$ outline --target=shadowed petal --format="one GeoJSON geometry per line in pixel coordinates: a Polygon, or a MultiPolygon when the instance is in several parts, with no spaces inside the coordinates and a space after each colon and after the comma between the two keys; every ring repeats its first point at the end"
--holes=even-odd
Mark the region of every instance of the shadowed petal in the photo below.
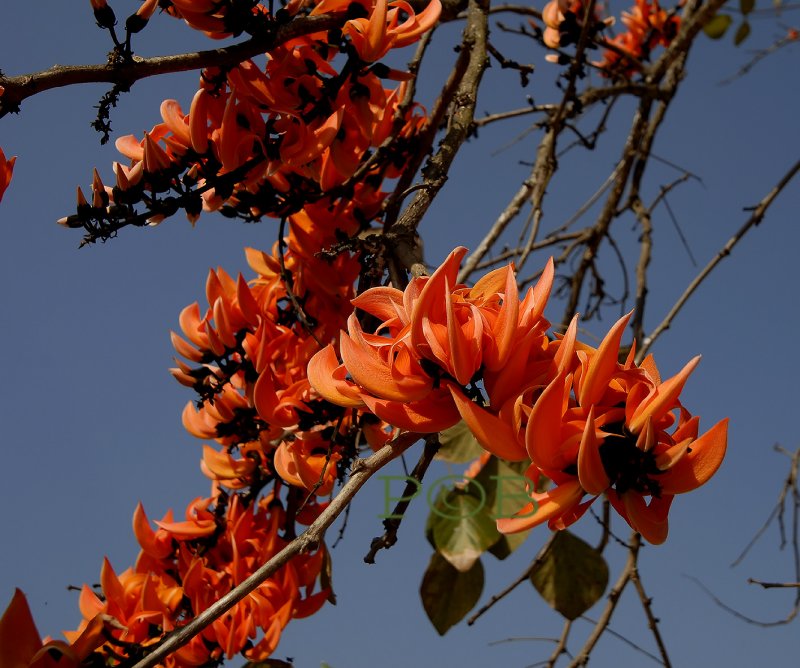
{"type": "Polygon", "coordinates": [[[42,642],[38,633],[25,596],[21,590],[17,588],[7,608],[0,619],[0,663],[4,667],[15,668],[23,666],[27,666],[33,656],[42,647],[42,642]]]}
{"type": "Polygon", "coordinates": [[[640,494],[633,492],[626,492],[621,498],[626,511],[629,524],[645,538],[651,544],[661,544],[666,540],[668,533],[668,512],[673,499],[672,495],[666,495],[659,498],[652,498],[648,505],[640,494]]]}
{"type": "Polygon", "coordinates": [[[579,480],[581,485],[586,492],[594,496],[601,494],[609,487],[611,483],[605,471],[599,452],[600,441],[596,436],[594,422],[594,406],[592,406],[588,415],[579,447],[577,463],[579,480]]]}

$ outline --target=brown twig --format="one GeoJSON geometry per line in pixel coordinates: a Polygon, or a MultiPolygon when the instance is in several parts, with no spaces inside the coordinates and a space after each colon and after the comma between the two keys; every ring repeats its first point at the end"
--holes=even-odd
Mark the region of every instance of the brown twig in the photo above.
{"type": "Polygon", "coordinates": [[[672,322],[688,300],[700,285],[724,258],[730,255],[733,249],[751,229],[761,222],[770,206],[800,170],[800,161],[797,161],[770,191],[753,209],[749,218],[699,273],[687,287],[658,326],[646,337],[642,341],[642,346],[636,356],[639,362],[643,359],[657,338],[670,327],[672,322]]]}
{"type": "Polygon", "coordinates": [[[158,75],[196,70],[211,66],[230,67],[257,55],[262,54],[290,40],[316,32],[323,32],[343,24],[346,19],[343,13],[298,18],[281,26],[273,34],[255,37],[233,46],[196,52],[149,58],[139,58],[112,65],[56,65],[46,70],[2,79],[3,93],[0,99],[0,116],[18,109],[21,102],[32,96],[54,88],[89,83],[109,83],[129,87],[139,80],[158,75]]]}
{"type": "Polygon", "coordinates": [[[748,578],[747,582],[750,584],[756,584],[761,586],[766,589],[773,588],[800,588],[800,582],[768,582],[762,581],[752,578],[748,578]]]}
{"type": "Polygon", "coordinates": [[[587,665],[592,650],[608,626],[621,596],[625,588],[633,577],[637,567],[638,554],[641,543],[641,539],[638,533],[634,532],[631,538],[628,559],[615,584],[607,596],[607,604],[590,635],[580,651],[569,665],[569,668],[575,668],[587,665]]]}
{"type": "Polygon", "coordinates": [[[372,475],[419,440],[419,434],[405,433],[386,445],[367,459],[354,459],[351,476],[328,506],[306,530],[239,585],[196,616],[193,620],[170,635],[132,668],[152,668],[162,662],[165,658],[188,642],[219,617],[258,587],[295,556],[316,548],[322,540],[327,529],[344,510],[355,495],[372,475]]]}
{"type": "MultiPolygon", "coordinates": [[[[648,621],[648,627],[651,631],[655,640],[661,656],[663,664],[666,668],[670,668],[671,666],[666,647],[660,632],[658,625],[658,620],[653,614],[651,605],[653,600],[647,596],[642,582],[638,572],[638,568],[634,568],[633,573],[631,578],[638,595],[648,621]]],[[[641,540],[638,534],[636,540],[641,540]]]]}
{"type": "Polygon", "coordinates": [[[488,603],[483,606],[467,620],[467,624],[471,626],[484,614],[497,603],[510,593],[518,586],[529,579],[541,566],[554,540],[556,534],[553,532],[548,540],[539,551],[534,559],[524,571],[515,580],[499,593],[492,596],[488,603]]]}
{"type": "Polygon", "coordinates": [[[448,128],[436,152],[429,160],[424,171],[424,181],[428,186],[418,191],[396,222],[389,221],[387,233],[394,238],[394,256],[414,274],[423,273],[425,269],[422,260],[422,250],[417,238],[416,230],[424,215],[446,181],[449,170],[459,150],[468,137],[472,126],[480,82],[488,63],[487,49],[488,27],[487,20],[488,0],[470,0],[467,10],[467,21],[463,34],[461,46],[462,54],[466,53],[463,73],[459,76],[448,118],[448,128]]]}
{"type": "Polygon", "coordinates": [[[382,535],[372,540],[369,551],[364,558],[365,563],[374,564],[376,554],[382,549],[390,549],[397,541],[397,534],[404,516],[424,477],[439,448],[439,441],[437,433],[426,437],[424,450],[409,477],[403,494],[392,512],[392,517],[385,519],[383,523],[385,531],[382,535]]]}

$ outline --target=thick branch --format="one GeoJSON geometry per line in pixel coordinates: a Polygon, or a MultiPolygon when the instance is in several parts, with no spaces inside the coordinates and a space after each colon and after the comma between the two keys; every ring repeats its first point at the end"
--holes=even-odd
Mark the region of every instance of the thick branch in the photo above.
{"type": "Polygon", "coordinates": [[[345,16],[341,13],[300,18],[283,25],[267,36],[260,36],[229,47],[174,55],[132,60],[121,64],[107,65],[57,65],[39,72],[0,79],[4,90],[0,99],[0,116],[17,110],[22,101],[44,91],[66,86],[89,83],[109,83],[129,87],[137,81],[153,76],[200,69],[211,66],[230,67],[255,56],[266,52],[292,39],[313,33],[326,31],[343,24],[345,16]]]}
{"type": "Polygon", "coordinates": [[[470,0],[467,10],[467,24],[464,31],[461,48],[469,52],[469,60],[453,99],[453,107],[449,117],[449,126],[437,152],[432,156],[424,170],[424,183],[404,212],[388,232],[397,239],[396,255],[400,261],[414,273],[423,269],[420,245],[415,241],[416,229],[430,205],[446,181],[449,170],[459,150],[468,137],[473,123],[479,85],[488,63],[487,50],[488,28],[487,20],[488,0],[470,0]]]}

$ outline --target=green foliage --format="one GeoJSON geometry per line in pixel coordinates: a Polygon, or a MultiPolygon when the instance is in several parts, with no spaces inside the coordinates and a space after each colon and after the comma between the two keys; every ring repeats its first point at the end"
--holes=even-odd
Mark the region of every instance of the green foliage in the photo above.
{"type": "Polygon", "coordinates": [[[609,572],[608,566],[601,554],[581,539],[565,529],[556,533],[538,568],[531,574],[530,579],[533,585],[545,600],[568,620],[573,620],[580,616],[601,598],[608,584],[609,572]]]}
{"type": "Polygon", "coordinates": [[[428,521],[428,525],[434,547],[453,567],[462,572],[468,571],[479,558],[482,553],[499,540],[500,536],[494,521],[486,511],[485,493],[473,483],[464,488],[442,489],[431,509],[428,521]],[[478,489],[479,497],[472,494],[471,489],[478,489]]]}
{"type": "Polygon", "coordinates": [[[440,447],[434,459],[456,464],[466,463],[479,457],[484,451],[463,420],[450,428],[438,434],[440,447]]]}
{"type": "MultiPolygon", "coordinates": [[[[495,519],[511,515],[529,502],[523,473],[528,463],[510,464],[492,457],[473,480],[467,479],[450,487],[442,487],[431,507],[426,526],[426,537],[435,551],[421,584],[420,592],[426,612],[437,631],[442,635],[452,626],[460,621],[477,602],[483,587],[483,568],[479,556],[487,551],[499,559],[504,559],[521,545],[530,531],[509,535],[498,533],[495,519]]],[[[456,439],[460,441],[462,437],[456,433],[456,439]]]]}
{"type": "Polygon", "coordinates": [[[741,44],[749,35],[751,31],[751,28],[749,22],[745,20],[741,24],[737,30],[734,39],[734,44],[737,46],[741,44]]]}
{"type": "Polygon", "coordinates": [[[438,553],[434,553],[424,575],[420,588],[420,594],[425,611],[438,633],[443,635],[472,609],[479,599],[484,586],[484,571],[479,559],[465,572],[458,571],[454,566],[438,553]]]}
{"type": "Polygon", "coordinates": [[[704,33],[709,37],[713,39],[719,39],[723,37],[731,24],[733,20],[731,16],[726,14],[716,14],[703,28],[704,33]]]}
{"type": "Polygon", "coordinates": [[[740,10],[743,16],[747,16],[750,12],[751,13],[755,6],[755,0],[740,0],[739,5],[740,3],[740,10]]]}

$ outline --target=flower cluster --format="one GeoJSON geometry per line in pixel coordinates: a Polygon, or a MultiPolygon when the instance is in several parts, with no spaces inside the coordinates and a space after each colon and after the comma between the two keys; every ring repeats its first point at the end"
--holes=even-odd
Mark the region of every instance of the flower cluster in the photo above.
{"type": "MultiPolygon", "coordinates": [[[[271,252],[247,249],[247,259],[255,278],[233,277],[220,268],[210,271],[206,285],[207,308],[194,303],[180,313],[180,332],[171,336],[178,356],[172,375],[199,395],[182,413],[185,429],[204,441],[201,469],[212,480],[212,495],[189,503],[185,520],[175,521],[170,512],[153,527],[139,506],[133,528],[142,550],[134,566],[118,575],[106,560],[101,573],[101,592],[85,586],[79,600],[84,622],[61,643],[40,640],[21,593],[1,620],[0,631],[23,629],[30,641],[14,657],[13,665],[43,667],[56,652],[76,665],[82,661],[117,662],[136,658],[243,581],[320,515],[335,485],[361,450],[383,446],[395,430],[364,407],[353,411],[330,403],[308,383],[307,364],[326,342],[336,340],[350,313],[365,246],[357,237],[379,218],[385,196],[381,182],[398,177],[427,119],[406,93],[408,75],[376,62],[390,50],[412,44],[439,19],[440,2],[433,0],[418,14],[404,1],[324,2],[310,10],[309,22],[330,14],[324,31],[278,41],[259,65],[254,58],[223,69],[206,68],[187,114],[175,99],[161,103],[161,121],[142,137],[121,137],[116,145],[128,162],[114,164],[114,186],[107,186],[96,169],[88,192],[77,189],[77,212],[58,222],[87,231],[86,241],[109,238],[125,225],[156,224],[182,209],[193,224],[204,210],[253,221],[269,216],[282,219],[279,238],[271,252]],[[383,88],[385,79],[400,82],[395,89],[383,88]]],[[[166,666],[206,666],[241,653],[251,661],[264,661],[276,648],[283,628],[291,619],[312,614],[330,598],[328,554],[323,543],[315,552],[297,557],[166,661],[166,666]]],[[[91,1],[96,19],[122,49],[159,8],[215,39],[237,34],[274,35],[307,3],[291,1],[273,17],[262,3],[236,0],[145,0],[125,24],[125,45],[117,41],[113,11],[107,2],[91,1]]],[[[0,195],[9,181],[14,162],[0,153],[0,195]]]]}
{"type": "MultiPolygon", "coordinates": [[[[58,221],[66,226],[86,229],[88,241],[109,237],[124,225],[156,224],[182,209],[193,224],[203,211],[221,211],[226,215],[254,222],[265,216],[285,217],[318,200],[330,205],[360,186],[359,198],[366,209],[378,208],[385,196],[379,185],[384,178],[396,178],[427,119],[418,106],[404,101],[409,75],[376,62],[390,50],[412,44],[439,19],[440,0],[432,0],[418,16],[408,3],[395,1],[390,9],[385,0],[346,3],[324,0],[310,14],[342,16],[340,41],[332,41],[328,30],[289,39],[270,50],[263,65],[250,58],[224,70],[216,67],[204,69],[187,114],[176,100],[165,100],[160,107],[162,121],[141,137],[130,135],[117,139],[116,147],[129,161],[114,164],[115,186],[106,186],[96,172],[89,200],[78,190],[77,212],[58,221]],[[393,89],[384,88],[384,79],[402,82],[393,89]],[[365,17],[343,20],[354,13],[365,17]]],[[[263,23],[272,31],[279,23],[258,3],[211,2],[207,0],[184,0],[170,4],[168,12],[211,36],[220,37],[263,23]],[[240,4],[252,6],[242,14],[240,4]]]]}
{"type": "Polygon", "coordinates": [[[597,65],[609,73],[629,77],[639,69],[637,63],[648,60],[652,51],[658,46],[667,47],[677,34],[680,27],[680,18],[674,12],[665,10],[660,7],[658,0],[635,0],[635,4],[629,12],[622,12],[621,21],[627,30],[608,40],[615,49],[606,49],[603,54],[603,60],[597,65]]]}
{"type": "MultiPolygon", "coordinates": [[[[142,549],[134,566],[117,576],[107,559],[101,571],[101,596],[84,584],[80,597],[80,609],[85,619],[76,632],[66,634],[69,641],[78,638],[97,619],[114,619],[114,625],[107,625],[101,651],[114,658],[130,656],[131,648],[148,646],[207,607],[244,580],[288,543],[279,533],[287,521],[285,510],[280,502],[268,495],[247,508],[238,495],[229,497],[218,490],[213,497],[193,501],[187,508],[185,521],[174,521],[171,512],[153,529],[140,504],[133,517],[134,532],[142,549]]],[[[291,619],[310,615],[320,608],[331,594],[328,588],[315,589],[326,559],[324,546],[315,552],[301,555],[284,566],[267,582],[261,585],[167,660],[166,666],[197,666],[230,658],[242,652],[252,661],[266,659],[276,648],[282,630],[291,619]],[[263,632],[263,638],[256,642],[258,630],[263,632]]]]}
{"type": "Polygon", "coordinates": [[[562,529],[579,519],[598,495],[605,494],[622,517],[652,543],[662,543],[667,537],[667,514],[674,495],[693,490],[706,482],[720,466],[726,449],[728,420],[723,420],[699,437],[699,420],[684,408],[678,398],[688,377],[700,359],[695,357],[680,373],[663,382],[651,357],[638,364],[634,362],[635,346],[621,363],[620,344],[629,315],[620,319],[596,349],[577,340],[577,315],[563,336],[550,338],[543,313],[554,275],[550,262],[537,283],[520,302],[512,267],[496,269],[470,288],[456,283],[457,269],[466,249],[456,249],[431,277],[414,279],[404,291],[376,287],[358,296],[352,303],[378,323],[373,331],[363,331],[362,320],[352,314],[338,344],[341,363],[333,345],[321,350],[309,363],[309,379],[319,393],[334,404],[366,408],[393,426],[422,433],[444,430],[462,418],[486,451],[507,460],[531,462],[526,474],[535,490],[545,477],[555,485],[548,492],[532,492],[532,502],[515,517],[498,521],[500,531],[516,532],[547,522],[552,529],[562,529]]]}
{"type": "MultiPolygon", "coordinates": [[[[602,60],[591,64],[600,69],[604,76],[615,76],[630,77],[640,70],[642,62],[649,60],[651,52],[658,46],[668,46],[680,28],[680,19],[674,12],[661,9],[658,0],[635,0],[635,6],[628,12],[622,12],[621,21],[627,30],[606,40],[602,60]]],[[[550,0],[542,11],[542,19],[545,25],[542,34],[542,41],[549,49],[560,49],[577,42],[585,22],[586,7],[583,0],[550,0]]],[[[594,38],[606,28],[615,24],[614,17],[602,19],[596,10],[587,27],[590,38],[594,38]]],[[[550,54],[545,58],[552,62],[560,62],[560,56],[550,54]]]]}

